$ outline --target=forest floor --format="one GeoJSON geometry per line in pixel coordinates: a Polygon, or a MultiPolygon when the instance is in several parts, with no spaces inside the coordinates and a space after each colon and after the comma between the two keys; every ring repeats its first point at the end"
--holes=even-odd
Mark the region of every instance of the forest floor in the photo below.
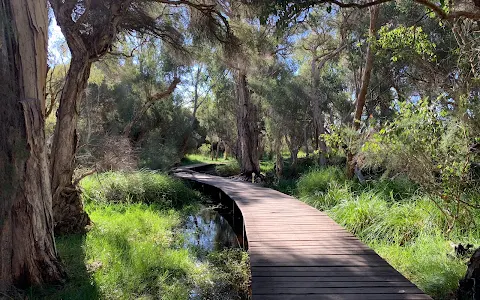
{"type": "MultiPolygon", "coordinates": [[[[213,248],[211,244],[216,241],[217,236],[208,236],[200,242],[194,238],[200,235],[197,222],[202,220],[197,216],[205,201],[204,196],[192,190],[182,182],[167,175],[144,171],[126,174],[122,173],[108,173],[93,175],[82,180],[81,184],[86,209],[93,222],[91,230],[85,235],[69,235],[56,238],[57,247],[62,260],[66,267],[69,279],[64,286],[54,286],[41,290],[30,290],[27,298],[36,299],[225,299],[245,299],[248,293],[249,275],[248,254],[239,248],[219,247],[213,248]],[[194,231],[185,229],[190,219],[195,221],[194,231]]],[[[210,219],[204,221],[211,231],[210,219]]]]}
{"type": "MultiPolygon", "coordinates": [[[[457,226],[448,237],[444,234],[446,230],[446,221],[432,200],[434,196],[421,192],[418,187],[405,178],[387,179],[373,179],[364,184],[346,179],[343,169],[336,167],[320,168],[315,165],[314,159],[301,159],[295,173],[289,167],[289,160],[285,159],[284,178],[279,180],[273,179],[274,163],[270,160],[261,161],[261,169],[267,179],[266,185],[297,198],[318,209],[324,211],[338,223],[354,234],[373,249],[395,268],[424,291],[436,299],[456,299],[455,295],[459,280],[465,275],[467,262],[472,253],[468,253],[460,257],[455,253],[454,245],[458,244],[480,246],[480,228],[464,228],[457,226]]],[[[217,173],[222,176],[232,176],[239,173],[238,163],[232,159],[228,164],[216,166],[217,173]]],[[[480,215],[476,215],[476,223],[480,222],[480,215]]]]}

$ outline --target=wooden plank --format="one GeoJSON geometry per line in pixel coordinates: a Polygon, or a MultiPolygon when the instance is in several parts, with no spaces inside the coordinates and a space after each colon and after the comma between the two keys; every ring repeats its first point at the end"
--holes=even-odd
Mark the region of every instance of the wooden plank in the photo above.
{"type": "Polygon", "coordinates": [[[419,289],[415,287],[397,287],[393,286],[389,287],[351,287],[346,286],[342,287],[337,287],[315,288],[294,288],[272,287],[260,287],[256,289],[252,289],[254,295],[266,295],[289,294],[297,295],[302,294],[369,294],[391,294],[422,293],[419,289]]]}
{"type": "MultiPolygon", "coordinates": [[[[340,270],[339,271],[325,272],[310,271],[294,272],[284,272],[280,271],[274,272],[264,271],[266,272],[258,271],[252,272],[252,278],[263,277],[311,277],[315,276],[320,277],[354,277],[358,276],[362,277],[363,276],[397,276],[398,274],[391,271],[367,271],[363,273],[354,273],[350,271],[340,270]]],[[[402,276],[403,280],[406,279],[402,276]]]]}
{"type": "Polygon", "coordinates": [[[265,284],[284,284],[288,286],[297,282],[303,283],[306,282],[341,282],[345,285],[350,285],[347,283],[354,282],[406,282],[402,276],[393,276],[389,277],[381,276],[340,276],[336,277],[328,276],[304,276],[300,277],[296,276],[280,276],[276,277],[272,276],[260,276],[255,278],[255,280],[252,284],[260,283],[265,284]]]}
{"type": "Polygon", "coordinates": [[[284,289],[288,289],[295,288],[293,289],[308,288],[343,288],[347,285],[349,288],[370,287],[379,287],[416,288],[412,283],[403,280],[399,281],[355,281],[351,281],[347,283],[344,281],[291,281],[271,282],[259,281],[255,280],[257,281],[252,282],[252,289],[259,291],[267,289],[278,290],[279,288],[284,289]]]}
{"type": "Polygon", "coordinates": [[[414,294],[335,294],[329,293],[320,295],[318,294],[310,295],[312,294],[288,295],[265,295],[259,294],[253,295],[252,299],[255,300],[388,300],[422,300],[431,299],[430,297],[422,293],[414,294]]]}

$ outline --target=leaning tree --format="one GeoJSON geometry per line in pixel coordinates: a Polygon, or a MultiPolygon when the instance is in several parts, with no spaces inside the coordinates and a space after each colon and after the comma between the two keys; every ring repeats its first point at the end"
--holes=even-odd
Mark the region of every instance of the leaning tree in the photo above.
{"type": "Polygon", "coordinates": [[[86,87],[92,64],[99,60],[113,49],[120,34],[125,33],[132,33],[136,36],[147,34],[157,36],[167,43],[177,48],[181,47],[183,40],[179,27],[185,26],[184,21],[186,15],[190,16],[190,22],[205,29],[202,33],[208,33],[210,37],[225,41],[229,35],[228,25],[224,16],[217,11],[216,1],[173,0],[49,0],[57,22],[60,27],[70,49],[71,55],[71,61],[60,100],[54,137],[51,153],[51,177],[53,200],[53,208],[55,223],[55,231],[60,233],[82,231],[89,222],[88,215],[84,212],[79,191],[73,182],[73,176],[75,165],[75,156],[77,148],[77,130],[78,108],[82,98],[82,94],[86,87]]]}
{"type": "Polygon", "coordinates": [[[30,0],[0,0],[0,79],[0,118],[2,122],[0,130],[0,299],[10,288],[61,281],[65,274],[56,254],[53,232],[52,201],[44,129],[45,85],[47,70],[47,44],[48,28],[47,5],[46,1],[30,0]]]}

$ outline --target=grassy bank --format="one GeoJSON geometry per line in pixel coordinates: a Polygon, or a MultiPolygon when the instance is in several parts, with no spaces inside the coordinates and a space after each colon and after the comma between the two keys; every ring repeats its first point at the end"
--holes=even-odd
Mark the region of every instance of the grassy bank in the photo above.
{"type": "Polygon", "coordinates": [[[460,242],[464,243],[468,242],[478,246],[480,241],[480,231],[470,229],[458,228],[447,238],[444,234],[446,227],[446,222],[443,216],[435,206],[430,195],[421,194],[416,187],[406,180],[379,180],[363,185],[350,181],[345,178],[343,170],[336,168],[328,168],[309,171],[299,179],[295,190],[291,191],[302,200],[312,206],[325,211],[337,222],[353,233],[365,242],[394,267],[428,294],[437,299],[453,299],[460,278],[464,276],[466,269],[466,258],[457,258],[451,244],[460,242]]]}
{"type": "Polygon", "coordinates": [[[195,255],[195,251],[185,246],[185,237],[181,228],[186,217],[197,210],[202,196],[190,189],[181,182],[166,175],[147,172],[137,172],[132,174],[110,173],[94,175],[84,179],[81,184],[87,210],[93,222],[92,229],[85,235],[72,235],[57,238],[57,244],[60,255],[67,269],[69,280],[63,287],[54,287],[41,291],[36,290],[31,292],[31,298],[58,299],[192,299],[238,299],[245,296],[248,289],[248,257],[246,253],[235,249],[225,250],[208,254],[206,259],[199,260],[195,255]]]}

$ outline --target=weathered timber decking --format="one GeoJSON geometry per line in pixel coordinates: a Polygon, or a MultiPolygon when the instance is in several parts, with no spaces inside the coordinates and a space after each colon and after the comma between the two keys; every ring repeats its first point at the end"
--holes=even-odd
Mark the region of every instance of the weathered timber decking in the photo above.
{"type": "Polygon", "coordinates": [[[254,300],[322,299],[431,299],[398,272],[372,250],[322,212],[315,209],[294,198],[274,190],[247,183],[190,171],[188,166],[174,173],[178,177],[193,181],[219,189],[234,201],[242,213],[244,221],[252,272],[252,296],[254,300]]]}

